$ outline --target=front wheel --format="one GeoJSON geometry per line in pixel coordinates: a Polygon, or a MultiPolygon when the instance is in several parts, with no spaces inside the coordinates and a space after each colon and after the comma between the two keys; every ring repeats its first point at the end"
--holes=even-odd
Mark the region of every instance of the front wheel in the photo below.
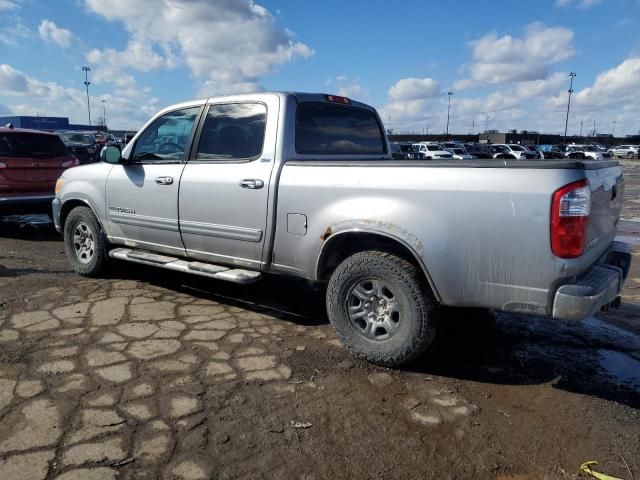
{"type": "Polygon", "coordinates": [[[339,265],[333,273],[329,282],[326,301],[329,319],[343,343],[353,354],[370,362],[384,366],[399,366],[416,358],[428,348],[435,336],[434,313],[434,302],[429,295],[429,288],[418,269],[408,261],[388,253],[377,251],[364,251],[350,256],[339,265]]]}
{"type": "Polygon", "coordinates": [[[104,272],[108,260],[106,242],[99,223],[89,207],[76,207],[69,213],[64,224],[64,240],[66,253],[73,268],[79,275],[94,277],[104,272]]]}
{"type": "Polygon", "coordinates": [[[633,159],[634,157],[634,153],[632,152],[628,152],[626,156],[629,159],[633,159]]]}

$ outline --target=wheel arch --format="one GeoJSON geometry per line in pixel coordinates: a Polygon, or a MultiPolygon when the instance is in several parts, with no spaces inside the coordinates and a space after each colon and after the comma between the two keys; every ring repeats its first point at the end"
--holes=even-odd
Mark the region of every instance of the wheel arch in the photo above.
{"type": "Polygon", "coordinates": [[[72,198],[65,201],[62,205],[60,211],[60,226],[63,230],[67,218],[70,212],[76,207],[80,206],[87,207],[91,210],[95,217],[103,232],[106,234],[106,231],[99,216],[91,204],[87,201],[83,199],[77,198],[72,198]]]}
{"type": "Polygon", "coordinates": [[[316,279],[320,281],[327,281],[337,266],[346,258],[356,253],[367,250],[382,250],[399,256],[412,263],[418,267],[437,301],[442,301],[423,259],[407,241],[391,233],[359,228],[354,228],[337,232],[328,236],[322,245],[316,261],[316,279]]]}

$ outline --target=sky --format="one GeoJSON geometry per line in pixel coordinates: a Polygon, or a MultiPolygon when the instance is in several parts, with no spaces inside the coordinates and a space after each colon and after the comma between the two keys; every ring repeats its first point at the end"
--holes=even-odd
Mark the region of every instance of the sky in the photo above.
{"type": "Polygon", "coordinates": [[[448,103],[450,99],[450,133],[475,133],[486,128],[504,131],[512,129],[564,133],[570,74],[575,72],[568,134],[591,133],[595,125],[597,133],[638,134],[640,127],[640,0],[473,0],[440,2],[413,0],[326,0],[320,1],[260,0],[0,0],[0,114],[68,116],[72,123],[88,123],[83,66],[90,66],[90,101],[94,123],[106,114],[109,129],[137,129],[159,109],[184,100],[228,94],[273,90],[334,93],[376,106],[386,127],[396,132],[439,133],[445,131],[448,103]]]}

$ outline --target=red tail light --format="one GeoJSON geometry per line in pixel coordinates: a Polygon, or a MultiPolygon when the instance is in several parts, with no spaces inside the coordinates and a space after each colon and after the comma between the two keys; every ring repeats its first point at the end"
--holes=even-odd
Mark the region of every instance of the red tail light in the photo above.
{"type": "Polygon", "coordinates": [[[347,98],[342,96],[330,95],[325,95],[326,101],[333,103],[336,103],[348,105],[352,102],[347,98]]]}
{"type": "Polygon", "coordinates": [[[586,179],[566,185],[554,192],[552,200],[551,219],[551,247],[553,254],[561,258],[575,258],[583,255],[590,210],[590,188],[586,179]]]}

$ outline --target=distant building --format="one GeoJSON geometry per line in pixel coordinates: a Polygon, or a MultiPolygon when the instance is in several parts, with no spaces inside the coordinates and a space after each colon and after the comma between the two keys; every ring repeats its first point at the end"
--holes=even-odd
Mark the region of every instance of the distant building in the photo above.
{"type": "Polygon", "coordinates": [[[95,125],[91,127],[88,125],[70,124],[68,117],[53,117],[31,116],[0,116],[0,126],[4,126],[10,122],[14,127],[47,131],[66,130],[106,130],[105,127],[95,125]]]}

